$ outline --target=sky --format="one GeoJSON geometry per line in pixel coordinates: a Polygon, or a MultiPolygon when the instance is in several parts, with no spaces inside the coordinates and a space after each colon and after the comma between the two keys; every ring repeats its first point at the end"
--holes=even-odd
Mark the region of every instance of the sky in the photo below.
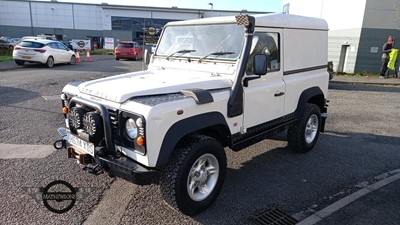
{"type": "Polygon", "coordinates": [[[211,10],[211,6],[214,10],[229,10],[240,11],[244,9],[249,11],[264,12],[281,12],[282,5],[282,0],[58,0],[58,2],[65,2],[88,3],[92,3],[99,4],[105,2],[111,5],[123,5],[140,6],[161,7],[165,7],[169,8],[175,6],[179,8],[202,9],[207,9],[211,10]],[[209,3],[213,4],[212,6],[209,3]]]}

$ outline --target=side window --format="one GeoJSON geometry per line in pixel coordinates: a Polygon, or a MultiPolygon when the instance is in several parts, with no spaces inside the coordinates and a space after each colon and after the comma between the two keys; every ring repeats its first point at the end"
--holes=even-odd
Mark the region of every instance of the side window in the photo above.
{"type": "Polygon", "coordinates": [[[57,43],[57,47],[62,50],[67,50],[67,48],[65,47],[66,46],[60,43],[57,43]]]}
{"type": "Polygon", "coordinates": [[[58,49],[57,43],[55,42],[52,42],[48,43],[48,45],[49,46],[54,49],[58,49]]]}
{"type": "Polygon", "coordinates": [[[267,54],[268,58],[267,64],[268,72],[273,71],[280,71],[280,37],[279,33],[271,32],[255,32],[253,38],[253,42],[252,46],[254,46],[253,50],[250,55],[246,69],[246,73],[249,75],[253,74],[253,63],[254,55],[259,54],[267,54]]]}

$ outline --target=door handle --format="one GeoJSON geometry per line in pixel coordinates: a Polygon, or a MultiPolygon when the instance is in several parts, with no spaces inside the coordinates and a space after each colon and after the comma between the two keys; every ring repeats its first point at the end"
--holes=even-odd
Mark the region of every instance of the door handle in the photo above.
{"type": "Polygon", "coordinates": [[[282,96],[286,93],[282,92],[277,92],[279,93],[275,93],[274,96],[277,97],[282,96]]]}

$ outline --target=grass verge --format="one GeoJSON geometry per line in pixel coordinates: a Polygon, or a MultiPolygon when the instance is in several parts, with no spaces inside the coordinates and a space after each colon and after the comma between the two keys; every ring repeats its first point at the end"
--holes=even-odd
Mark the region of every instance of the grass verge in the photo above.
{"type": "Polygon", "coordinates": [[[13,61],[12,54],[12,50],[4,49],[0,49],[0,62],[4,62],[13,61]]]}
{"type": "Polygon", "coordinates": [[[13,61],[13,58],[10,56],[0,56],[0,62],[4,62],[13,61]]]}
{"type": "Polygon", "coordinates": [[[341,76],[347,76],[362,77],[376,77],[380,76],[378,74],[366,73],[350,73],[340,72],[336,72],[335,75],[336,77],[336,75],[341,76]]]}
{"type": "MultiPolygon", "coordinates": [[[[90,55],[113,55],[114,50],[112,49],[98,49],[90,51],[90,55]]],[[[86,51],[81,51],[81,54],[86,53],[86,51]]]]}

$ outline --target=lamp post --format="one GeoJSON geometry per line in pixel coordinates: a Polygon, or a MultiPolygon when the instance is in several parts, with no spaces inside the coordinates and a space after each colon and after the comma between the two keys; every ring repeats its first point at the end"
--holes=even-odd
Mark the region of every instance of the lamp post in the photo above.
{"type": "Polygon", "coordinates": [[[211,6],[211,12],[213,12],[213,3],[209,3],[207,4],[211,6]]]}

